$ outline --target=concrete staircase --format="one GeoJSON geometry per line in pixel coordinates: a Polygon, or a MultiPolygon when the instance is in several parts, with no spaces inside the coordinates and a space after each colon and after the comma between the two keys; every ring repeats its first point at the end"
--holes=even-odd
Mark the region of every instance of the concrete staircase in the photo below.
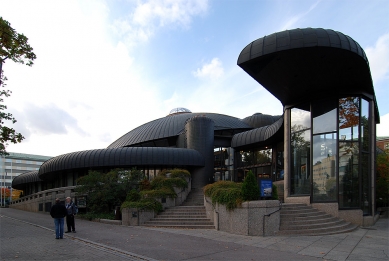
{"type": "Polygon", "coordinates": [[[203,193],[202,190],[194,190],[193,188],[191,192],[188,196],[186,201],[180,206],[169,208],[162,212],[156,217],[144,223],[144,226],[161,227],[175,228],[198,229],[215,229],[214,225],[212,221],[206,217],[206,211],[204,205],[203,193]]]}
{"type": "Polygon", "coordinates": [[[352,231],[358,227],[351,223],[335,217],[320,211],[304,204],[287,204],[283,203],[280,215],[280,230],[277,235],[289,235],[293,234],[300,235],[322,235],[343,233],[352,231]]]}

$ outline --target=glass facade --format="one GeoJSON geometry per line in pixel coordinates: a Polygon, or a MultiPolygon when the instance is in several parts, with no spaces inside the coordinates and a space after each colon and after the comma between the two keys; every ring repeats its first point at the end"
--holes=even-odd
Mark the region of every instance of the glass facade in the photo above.
{"type": "Polygon", "coordinates": [[[339,208],[358,208],[360,205],[360,187],[359,176],[359,135],[360,101],[360,97],[348,97],[339,99],[339,121],[338,119],[339,127],[339,208]]]}
{"type": "Polygon", "coordinates": [[[369,112],[370,105],[368,101],[360,97],[346,97],[338,99],[326,99],[300,105],[291,109],[290,128],[290,196],[311,195],[311,202],[338,202],[341,209],[354,208],[361,208],[365,214],[371,214],[371,188],[370,157],[371,149],[370,138],[371,134],[370,125],[371,120],[369,112]]]}
{"type": "Polygon", "coordinates": [[[291,195],[303,195],[310,194],[310,178],[311,168],[310,159],[311,137],[311,116],[309,104],[301,107],[309,109],[305,109],[293,108],[291,111],[291,164],[292,162],[291,171],[291,195]]]}

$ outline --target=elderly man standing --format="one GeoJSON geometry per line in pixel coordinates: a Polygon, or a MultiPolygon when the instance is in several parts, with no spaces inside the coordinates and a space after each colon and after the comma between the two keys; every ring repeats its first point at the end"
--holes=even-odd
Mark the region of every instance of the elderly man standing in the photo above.
{"type": "Polygon", "coordinates": [[[55,201],[55,205],[52,206],[50,212],[50,214],[54,220],[55,226],[56,239],[63,239],[64,227],[64,218],[67,214],[67,211],[64,205],[59,202],[61,201],[57,198],[55,201]]]}
{"type": "Polygon", "coordinates": [[[64,233],[68,233],[71,232],[76,233],[75,228],[75,221],[74,216],[76,213],[76,208],[74,203],[73,202],[70,197],[67,197],[65,206],[67,211],[66,219],[67,227],[68,230],[64,233]]]}

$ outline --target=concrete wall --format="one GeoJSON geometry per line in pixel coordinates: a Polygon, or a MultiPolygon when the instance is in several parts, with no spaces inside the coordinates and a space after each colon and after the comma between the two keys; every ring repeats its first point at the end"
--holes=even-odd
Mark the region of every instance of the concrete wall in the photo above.
{"type": "Polygon", "coordinates": [[[227,210],[224,205],[217,204],[213,205],[210,198],[204,198],[207,216],[209,218],[213,221],[217,230],[219,230],[234,234],[257,236],[272,235],[279,231],[280,219],[279,204],[281,203],[277,200],[264,200],[244,202],[241,206],[232,210],[227,210]],[[267,214],[269,214],[275,212],[274,214],[264,217],[267,214]],[[263,230],[265,227],[265,235],[263,230]]]}
{"type": "Polygon", "coordinates": [[[139,226],[143,224],[156,216],[155,212],[152,210],[139,210],[135,208],[126,208],[122,210],[122,225],[127,226],[139,226]]]}
{"type": "Polygon", "coordinates": [[[62,201],[65,201],[66,197],[70,197],[74,200],[75,194],[74,190],[75,186],[70,186],[68,187],[64,187],[52,189],[47,190],[32,194],[13,201],[12,202],[9,207],[21,210],[33,212],[49,212],[51,209],[45,209],[45,204],[50,202],[53,206],[57,197],[62,201]],[[39,211],[39,204],[42,204],[42,211],[39,211]]]}

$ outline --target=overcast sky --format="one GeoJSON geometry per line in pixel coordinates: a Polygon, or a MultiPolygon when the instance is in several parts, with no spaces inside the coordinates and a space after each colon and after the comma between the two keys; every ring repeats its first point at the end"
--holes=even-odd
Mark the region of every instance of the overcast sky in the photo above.
{"type": "Polygon", "coordinates": [[[194,112],[213,112],[243,118],[258,112],[274,115],[282,114],[282,104],[235,64],[242,49],[252,41],[269,34],[287,29],[312,27],[336,30],[348,35],[358,42],[367,53],[372,74],[382,122],[378,127],[378,136],[389,136],[389,0],[355,1],[300,1],[221,0],[217,1],[199,0],[194,1],[184,0],[130,0],[30,1],[0,0],[0,16],[9,21],[18,32],[26,35],[38,58],[32,68],[7,61],[2,68],[8,78],[7,87],[13,91],[12,96],[6,99],[7,108],[19,121],[13,126],[27,138],[20,144],[8,146],[7,151],[52,156],[82,150],[105,148],[118,138],[139,125],[167,115],[172,108],[184,107],[194,112]]]}

